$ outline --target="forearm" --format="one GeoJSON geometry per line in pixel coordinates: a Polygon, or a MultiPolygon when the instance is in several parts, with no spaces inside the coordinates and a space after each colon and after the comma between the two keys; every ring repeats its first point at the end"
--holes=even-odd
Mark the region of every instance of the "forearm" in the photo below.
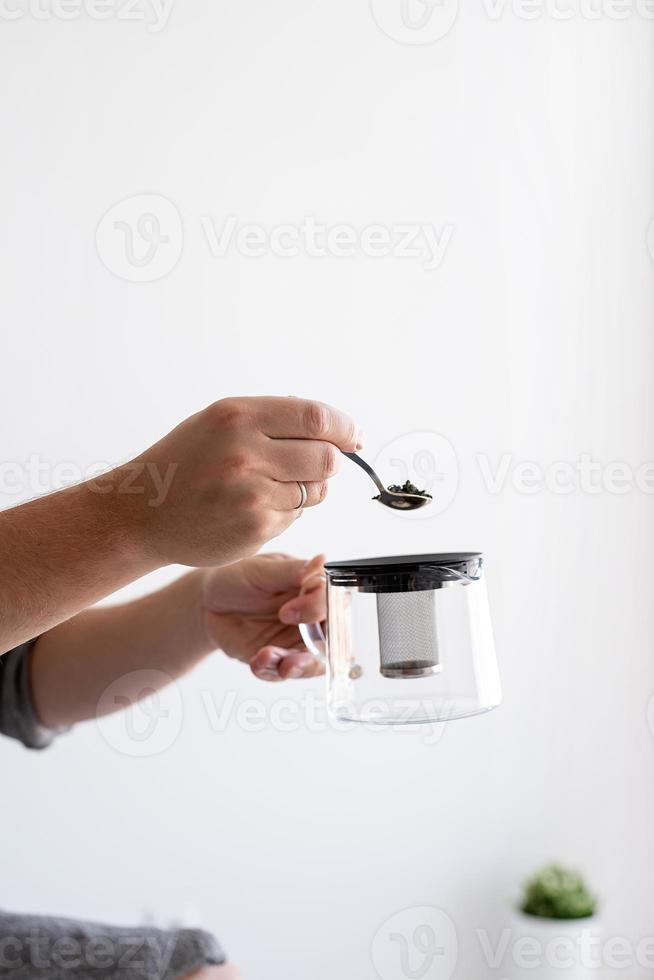
{"type": "MultiPolygon", "coordinates": [[[[204,628],[202,584],[204,572],[199,569],[184,576],[165,588],[135,601],[119,606],[90,609],[49,631],[39,638],[32,655],[31,683],[36,712],[43,724],[50,727],[69,725],[96,716],[101,695],[118,677],[123,679],[120,693],[129,701],[137,701],[143,686],[142,677],[129,677],[131,673],[145,669],[153,671],[147,687],[158,688],[184,673],[214,648],[204,628]]],[[[111,710],[112,706],[101,706],[100,711],[111,710]]]]}
{"type": "Polygon", "coordinates": [[[119,493],[111,480],[106,480],[100,493],[89,484],[81,484],[0,513],[0,654],[60,623],[131,581],[154,569],[159,563],[148,555],[140,536],[138,502],[119,493]]]}

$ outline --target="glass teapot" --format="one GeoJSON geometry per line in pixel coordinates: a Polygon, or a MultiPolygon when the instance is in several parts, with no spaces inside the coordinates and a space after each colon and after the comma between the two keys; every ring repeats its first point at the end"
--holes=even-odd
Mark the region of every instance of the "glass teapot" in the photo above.
{"type": "Polygon", "coordinates": [[[327,635],[319,623],[299,627],[307,648],[326,665],[328,708],[338,720],[382,724],[402,724],[443,722],[487,712],[501,703],[501,690],[480,553],[456,553],[374,558],[327,563],[327,635]]]}

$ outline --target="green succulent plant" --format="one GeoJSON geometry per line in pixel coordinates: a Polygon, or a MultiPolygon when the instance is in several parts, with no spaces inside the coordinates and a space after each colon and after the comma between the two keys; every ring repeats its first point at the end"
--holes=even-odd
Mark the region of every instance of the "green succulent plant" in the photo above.
{"type": "Polygon", "coordinates": [[[577,919],[593,916],[597,906],[596,897],[590,893],[581,875],[555,863],[542,869],[526,883],[521,909],[526,914],[549,919],[577,919]]]}

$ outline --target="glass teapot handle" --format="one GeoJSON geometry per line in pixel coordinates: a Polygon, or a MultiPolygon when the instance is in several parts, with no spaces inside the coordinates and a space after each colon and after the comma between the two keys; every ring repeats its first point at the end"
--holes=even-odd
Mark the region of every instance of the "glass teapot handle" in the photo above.
{"type": "Polygon", "coordinates": [[[309,652],[313,654],[320,663],[324,664],[326,661],[326,639],[321,623],[312,623],[304,624],[300,623],[299,629],[302,639],[309,652]]]}

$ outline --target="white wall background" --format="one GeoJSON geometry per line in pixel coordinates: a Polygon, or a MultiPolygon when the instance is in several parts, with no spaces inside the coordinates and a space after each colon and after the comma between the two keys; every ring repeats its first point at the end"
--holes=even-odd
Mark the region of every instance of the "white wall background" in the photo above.
{"type": "MultiPolygon", "coordinates": [[[[371,459],[395,437],[419,429],[441,433],[456,447],[459,489],[447,511],[417,522],[376,510],[357,471],[345,467],[324,507],[306,514],[279,545],[303,556],[324,548],[330,557],[468,548],[485,550],[506,704],[490,716],[450,725],[435,745],[413,732],[243,731],[232,718],[222,732],[212,731],[200,692],[273,701],[321,688],[320,682],[273,690],[218,654],[182,683],[183,726],[171,749],[139,760],[118,753],[90,723],[39,755],[5,741],[0,747],[2,780],[0,905],[134,923],[147,911],[164,921],[185,915],[217,931],[248,978],[316,980],[372,978],[371,941],[385,919],[408,906],[435,905],[456,922],[460,952],[457,977],[510,976],[510,963],[493,972],[483,960],[474,930],[499,927],[524,875],[553,857],[582,867],[601,895],[606,933],[637,940],[651,934],[654,793],[647,709],[652,688],[652,497],[642,492],[518,493],[510,479],[494,494],[483,479],[478,459],[576,463],[585,452],[604,466],[620,460],[634,467],[652,458],[652,261],[645,240],[654,213],[652,115],[653,25],[634,10],[622,21],[610,16],[524,19],[511,9],[491,16],[481,1],[464,5],[449,34],[428,45],[402,44],[379,29],[365,0],[177,1],[165,29],[153,34],[142,21],[21,17],[0,23],[2,100],[0,429],[3,461],[27,468],[28,457],[78,465],[127,458],[202,405],[227,394],[290,393],[320,397],[351,411],[366,428],[371,459]],[[454,228],[441,268],[429,272],[417,258],[212,257],[199,220],[208,213],[220,228],[229,213],[269,229],[313,214],[318,222],[356,226],[421,222],[454,228]],[[96,226],[108,207],[143,192],[166,195],[182,216],[185,243],[177,266],[158,282],[129,282],[109,272],[95,251],[96,226]]],[[[1,505],[12,506],[36,492],[27,478],[14,492],[4,483],[1,505]]],[[[171,569],[125,591],[131,596],[169,580],[171,569]]]]}

